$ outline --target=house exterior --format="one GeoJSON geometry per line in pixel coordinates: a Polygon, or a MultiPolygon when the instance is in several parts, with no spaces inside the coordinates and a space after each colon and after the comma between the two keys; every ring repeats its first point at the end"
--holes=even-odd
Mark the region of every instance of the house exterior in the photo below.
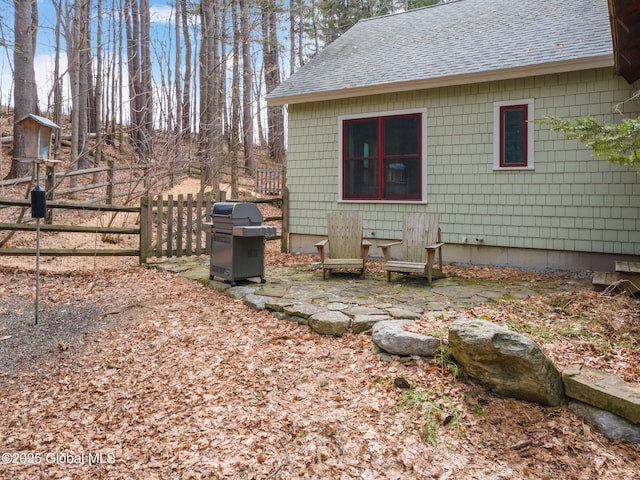
{"type": "Polygon", "coordinates": [[[460,0],[359,22],[268,95],[269,105],[288,105],[288,141],[287,184],[289,191],[289,243],[291,252],[313,253],[313,244],[326,233],[326,212],[334,210],[359,210],[364,216],[364,237],[373,242],[372,255],[380,255],[375,245],[400,238],[404,212],[440,212],[445,261],[541,269],[548,268],[578,271],[612,269],[615,259],[637,260],[640,250],[640,176],[632,169],[593,156],[591,150],[532,120],[548,116],[572,118],[588,114],[601,121],[614,122],[623,115],[637,117],[640,107],[636,101],[625,102],[640,88],[616,74],[608,0],[460,0]]]}

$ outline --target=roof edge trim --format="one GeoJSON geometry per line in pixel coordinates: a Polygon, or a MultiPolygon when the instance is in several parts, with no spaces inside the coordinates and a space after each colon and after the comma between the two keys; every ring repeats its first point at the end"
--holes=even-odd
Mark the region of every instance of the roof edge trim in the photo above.
{"type": "Polygon", "coordinates": [[[559,73],[564,73],[599,68],[614,67],[614,59],[613,54],[558,62],[552,62],[521,67],[478,72],[470,74],[445,76],[406,82],[388,83],[363,87],[327,91],[296,95],[267,97],[267,105],[276,106],[334,100],[356,97],[403,92],[409,91],[505,80],[559,73]]]}

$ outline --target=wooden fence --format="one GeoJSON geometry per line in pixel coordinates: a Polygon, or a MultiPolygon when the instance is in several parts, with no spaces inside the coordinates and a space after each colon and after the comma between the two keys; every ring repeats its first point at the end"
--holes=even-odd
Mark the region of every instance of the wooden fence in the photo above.
{"type": "MultiPolygon", "coordinates": [[[[40,230],[44,232],[77,232],[81,233],[141,235],[141,228],[99,226],[58,225],[46,224],[40,224],[40,230]]],[[[47,256],[140,256],[140,249],[88,249],[66,248],[44,248],[40,250],[40,255],[47,256]]],[[[140,213],[140,207],[131,206],[93,205],[65,202],[47,201],[47,209],[64,209],[109,212],[129,212],[140,213]]],[[[36,231],[38,225],[31,223],[0,223],[0,231],[36,231]]],[[[36,248],[0,248],[0,256],[36,256],[36,248]]],[[[30,200],[0,198],[0,206],[30,207],[30,200]]]]}
{"type": "Polygon", "coordinates": [[[255,172],[255,188],[258,193],[269,195],[281,195],[284,187],[284,168],[268,167],[258,167],[255,172]]]}
{"type": "MultiPolygon", "coordinates": [[[[210,220],[210,215],[214,202],[211,193],[198,193],[195,197],[191,194],[185,195],[167,195],[166,199],[161,195],[151,200],[147,197],[141,199],[141,215],[140,224],[141,228],[140,251],[141,262],[146,262],[147,258],[178,257],[204,254],[210,252],[210,239],[211,227],[204,224],[210,220]]],[[[283,215],[264,217],[264,223],[279,222],[281,226],[279,235],[267,237],[267,241],[281,239],[281,250],[286,249],[286,241],[288,229],[283,215]]],[[[283,210],[283,199],[278,197],[273,199],[242,199],[258,204],[272,204],[278,206],[283,210]]],[[[225,200],[223,196],[219,200],[235,202],[240,200],[225,200]]]]}
{"type": "MultiPolygon", "coordinates": [[[[105,249],[45,248],[40,250],[40,255],[47,256],[138,256],[142,264],[150,258],[177,257],[208,254],[210,242],[209,236],[211,227],[203,224],[208,221],[214,201],[210,193],[199,194],[157,196],[156,198],[142,197],[139,206],[121,206],[47,201],[47,209],[66,209],[108,212],[132,212],[139,215],[139,227],[124,227],[53,225],[48,224],[40,225],[41,230],[47,232],[75,232],[120,235],[139,235],[139,249],[105,249]]],[[[281,222],[280,234],[272,237],[267,237],[267,241],[281,239],[281,251],[286,251],[287,246],[288,228],[285,215],[264,217],[264,223],[281,222]]],[[[36,231],[36,225],[32,223],[0,223],[0,231],[36,231]]],[[[36,248],[0,248],[0,256],[36,255],[36,248]]],[[[30,201],[25,199],[9,199],[0,197],[0,206],[30,207],[30,201]]],[[[286,212],[286,206],[282,197],[273,199],[242,199],[259,204],[273,204],[281,207],[281,211],[286,212]]]]}

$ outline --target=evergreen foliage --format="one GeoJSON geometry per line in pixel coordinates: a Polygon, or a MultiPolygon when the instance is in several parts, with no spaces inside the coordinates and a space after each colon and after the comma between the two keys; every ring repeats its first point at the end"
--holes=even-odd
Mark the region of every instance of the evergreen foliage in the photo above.
{"type": "Polygon", "coordinates": [[[591,116],[585,116],[572,120],[563,119],[556,117],[546,117],[536,123],[549,125],[552,130],[562,132],[567,139],[575,139],[589,147],[594,151],[594,155],[602,157],[610,162],[630,166],[636,169],[640,174],[640,116],[634,119],[626,118],[619,123],[600,123],[591,116]]]}

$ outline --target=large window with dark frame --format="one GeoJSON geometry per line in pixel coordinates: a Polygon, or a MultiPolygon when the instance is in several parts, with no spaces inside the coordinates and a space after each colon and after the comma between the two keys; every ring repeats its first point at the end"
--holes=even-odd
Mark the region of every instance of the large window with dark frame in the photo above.
{"type": "Polygon", "coordinates": [[[509,105],[500,107],[500,167],[528,167],[527,122],[528,116],[527,105],[509,105]]]}
{"type": "Polygon", "coordinates": [[[343,120],[342,166],[343,170],[343,200],[421,200],[422,184],[422,113],[343,120]]]}

